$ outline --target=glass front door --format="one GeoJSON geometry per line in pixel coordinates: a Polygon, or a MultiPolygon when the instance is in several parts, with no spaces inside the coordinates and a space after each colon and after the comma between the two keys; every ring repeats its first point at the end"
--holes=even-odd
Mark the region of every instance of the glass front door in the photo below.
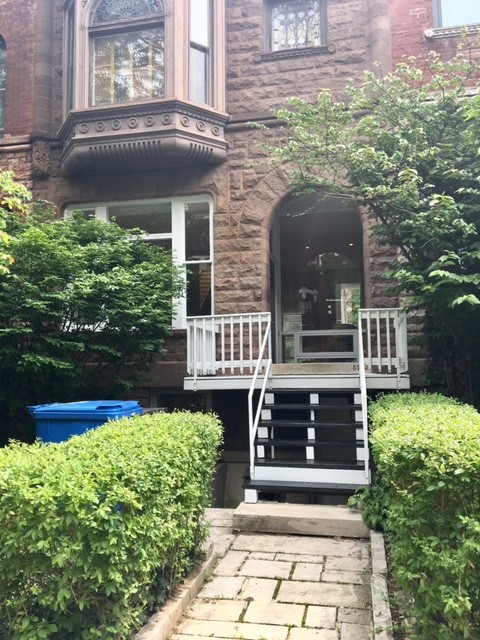
{"type": "Polygon", "coordinates": [[[303,196],[290,201],[279,213],[272,231],[273,279],[275,311],[276,362],[294,362],[294,333],[309,332],[302,339],[312,342],[312,351],[329,349],[325,336],[314,336],[316,331],[347,329],[356,326],[357,312],[361,304],[363,277],[362,231],[358,215],[355,210],[346,207],[337,199],[314,196],[303,196]]]}

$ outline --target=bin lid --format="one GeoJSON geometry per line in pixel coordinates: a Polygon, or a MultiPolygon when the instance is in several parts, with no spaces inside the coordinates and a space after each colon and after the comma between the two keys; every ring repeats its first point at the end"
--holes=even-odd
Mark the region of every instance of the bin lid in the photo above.
{"type": "Polygon", "coordinates": [[[34,418],[40,418],[73,419],[78,418],[85,419],[112,419],[134,415],[142,414],[144,412],[138,401],[106,400],[98,400],[96,401],[82,401],[67,403],[53,403],[28,407],[29,411],[34,418]]]}

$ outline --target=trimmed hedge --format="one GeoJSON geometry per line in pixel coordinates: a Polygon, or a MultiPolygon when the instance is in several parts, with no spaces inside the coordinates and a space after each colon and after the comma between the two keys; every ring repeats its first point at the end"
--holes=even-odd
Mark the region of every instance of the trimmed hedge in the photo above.
{"type": "Polygon", "coordinates": [[[480,636],[480,414],[472,407],[439,395],[423,394],[395,394],[382,397],[369,408],[372,425],[371,445],[378,469],[380,487],[385,490],[387,513],[387,532],[390,536],[393,567],[398,585],[412,598],[416,637],[426,640],[478,640],[480,636]]]}
{"type": "Polygon", "coordinates": [[[163,601],[170,590],[191,567],[205,537],[204,510],[209,505],[211,483],[222,435],[221,425],[215,416],[196,413],[182,413],[137,416],[112,422],[61,444],[12,445],[0,451],[0,638],[19,640],[126,638],[145,620],[145,615],[163,601]]]}

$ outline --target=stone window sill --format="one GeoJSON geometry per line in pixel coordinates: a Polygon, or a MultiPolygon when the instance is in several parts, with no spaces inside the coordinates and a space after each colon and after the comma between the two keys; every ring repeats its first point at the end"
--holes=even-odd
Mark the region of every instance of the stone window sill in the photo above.
{"type": "Polygon", "coordinates": [[[426,29],[423,33],[427,39],[442,39],[447,38],[460,37],[465,34],[468,35],[480,34],[480,24],[473,24],[475,25],[470,25],[451,27],[442,27],[426,29]]]}
{"type": "Polygon", "coordinates": [[[323,46],[306,47],[287,49],[255,55],[254,60],[257,63],[293,58],[315,55],[333,54],[336,50],[335,45],[321,45],[323,46]]]}

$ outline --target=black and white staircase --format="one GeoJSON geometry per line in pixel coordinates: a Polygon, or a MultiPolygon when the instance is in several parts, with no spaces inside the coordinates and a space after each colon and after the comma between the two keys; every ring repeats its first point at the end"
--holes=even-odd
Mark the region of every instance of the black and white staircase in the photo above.
{"type": "Polygon", "coordinates": [[[359,386],[347,388],[287,388],[271,389],[265,394],[254,444],[254,456],[249,476],[244,485],[246,502],[256,502],[261,494],[272,494],[281,498],[289,493],[350,495],[359,487],[369,484],[368,463],[368,444],[365,440],[364,433],[361,392],[359,386]]]}

